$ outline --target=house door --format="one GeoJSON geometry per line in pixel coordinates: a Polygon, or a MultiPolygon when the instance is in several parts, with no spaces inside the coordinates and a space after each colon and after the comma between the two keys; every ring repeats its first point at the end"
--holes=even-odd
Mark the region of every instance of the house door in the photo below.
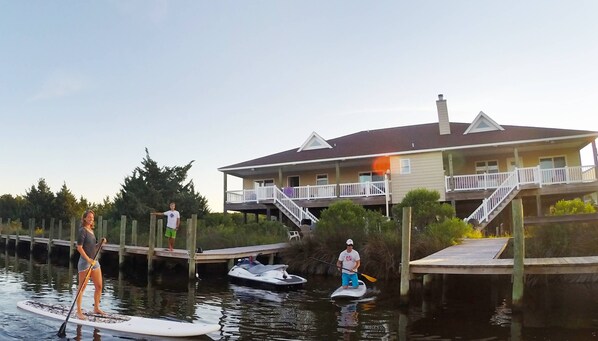
{"type": "Polygon", "coordinates": [[[287,179],[287,186],[290,187],[298,187],[300,184],[300,180],[299,176],[288,176],[287,179]]]}

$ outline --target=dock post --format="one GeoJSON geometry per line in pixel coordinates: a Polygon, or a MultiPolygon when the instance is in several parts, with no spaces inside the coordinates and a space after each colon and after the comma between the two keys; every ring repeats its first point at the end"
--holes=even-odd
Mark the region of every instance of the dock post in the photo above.
{"type": "Polygon", "coordinates": [[[423,285],[423,291],[424,295],[428,296],[431,294],[435,276],[434,274],[425,274],[423,277],[422,283],[423,285]]]}
{"type": "Polygon", "coordinates": [[[55,218],[51,218],[50,221],[49,231],[48,248],[48,258],[49,260],[52,252],[53,239],[54,229],[55,218]]]}
{"type": "Polygon", "coordinates": [[[273,253],[269,255],[268,265],[269,263],[269,265],[273,265],[274,264],[275,254],[273,253]]]}
{"type": "Polygon", "coordinates": [[[137,246],[137,220],[133,220],[132,223],[131,241],[131,243],[133,246],[137,246]]]}
{"type": "Polygon", "coordinates": [[[164,237],[163,224],[163,219],[158,219],[157,222],[157,226],[156,243],[156,247],[158,248],[162,248],[162,242],[164,237]]]}
{"type": "Polygon", "coordinates": [[[122,269],[124,262],[125,251],[125,247],[126,227],[127,219],[126,215],[121,215],[120,237],[119,256],[119,269],[122,269]]]}
{"type": "Polygon", "coordinates": [[[399,305],[407,305],[409,302],[409,290],[410,270],[409,266],[410,256],[410,245],[411,227],[411,223],[412,207],[404,207],[402,213],[402,238],[401,242],[402,246],[401,257],[401,268],[400,291],[400,296],[399,305]]]}
{"type": "Polygon", "coordinates": [[[100,239],[105,236],[102,232],[103,221],[103,217],[101,216],[102,215],[98,216],[98,222],[96,226],[96,230],[98,233],[98,239],[100,239]]]}
{"type": "MultiPolygon", "coordinates": [[[[152,273],[153,271],[153,260],[155,251],[154,246],[155,248],[155,242],[156,236],[155,232],[156,224],[156,216],[154,215],[150,215],[149,231],[148,242],[148,252],[147,256],[148,266],[147,264],[148,275],[152,273]]],[[[136,223],[137,222],[135,220],[134,223],[136,223]]],[[[134,225],[136,229],[136,224],[134,225]]],[[[135,229],[134,232],[136,232],[135,229]]]]}
{"type": "Polygon", "coordinates": [[[189,261],[188,259],[189,281],[195,278],[196,269],[195,256],[196,243],[197,229],[197,214],[192,214],[192,218],[187,221],[192,223],[188,224],[188,231],[187,233],[189,241],[188,242],[188,247],[189,261]]]}
{"type": "Polygon", "coordinates": [[[30,251],[32,251],[34,246],[35,234],[35,218],[30,218],[29,222],[30,236],[30,251]]]}
{"type": "Polygon", "coordinates": [[[107,238],[108,234],[108,222],[107,220],[103,220],[102,232],[102,236],[105,238],[107,238]]]}
{"type": "Polygon", "coordinates": [[[520,312],[522,309],[524,290],[524,269],[525,247],[524,236],[523,213],[522,199],[514,199],[512,202],[513,230],[513,242],[514,250],[513,271],[512,308],[514,312],[520,312]]]}
{"type": "Polygon", "coordinates": [[[69,259],[73,259],[72,258],[74,254],[75,246],[74,247],[75,241],[76,222],[76,218],[74,217],[71,218],[70,229],[70,235],[69,254],[69,259]]]}

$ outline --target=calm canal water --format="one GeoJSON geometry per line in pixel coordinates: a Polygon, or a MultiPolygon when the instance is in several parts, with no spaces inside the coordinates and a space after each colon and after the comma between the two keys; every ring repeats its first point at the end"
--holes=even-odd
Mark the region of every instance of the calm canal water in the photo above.
{"type": "MultiPolygon", "coordinates": [[[[507,278],[496,280],[480,276],[451,276],[444,287],[440,286],[429,299],[422,299],[418,287],[414,288],[410,306],[406,309],[398,309],[398,283],[368,283],[368,296],[359,302],[333,302],[328,297],[340,282],[338,278],[307,276],[308,284],[298,291],[276,292],[231,284],[224,273],[206,274],[202,280],[189,282],[182,276],[156,276],[150,281],[106,273],[104,277],[105,285],[102,301],[103,309],[129,315],[221,324],[221,331],[209,335],[185,340],[593,340],[598,339],[598,284],[540,284],[526,290],[525,311],[520,315],[513,316],[509,309],[510,286],[507,278]]],[[[56,333],[63,322],[43,318],[17,309],[16,304],[19,300],[30,299],[70,305],[74,296],[76,283],[74,268],[49,263],[44,259],[35,259],[29,255],[17,256],[11,251],[1,250],[0,258],[0,340],[58,340],[56,333]]],[[[66,333],[70,340],[158,340],[154,338],[144,338],[69,324],[66,333]]],[[[88,286],[84,300],[84,307],[92,307],[92,286],[88,286]]]]}

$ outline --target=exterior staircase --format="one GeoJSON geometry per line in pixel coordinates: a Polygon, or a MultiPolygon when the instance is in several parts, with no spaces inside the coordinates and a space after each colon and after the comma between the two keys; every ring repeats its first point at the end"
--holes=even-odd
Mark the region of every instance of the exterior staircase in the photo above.
{"type": "Polygon", "coordinates": [[[477,230],[483,230],[518,194],[520,190],[519,173],[518,171],[513,171],[509,177],[508,176],[489,197],[484,199],[482,204],[465,220],[472,223],[477,230]]]}
{"type": "Polygon", "coordinates": [[[317,222],[318,220],[314,215],[309,212],[309,210],[298,205],[282,191],[277,186],[269,186],[267,187],[260,187],[255,191],[260,200],[268,199],[273,201],[274,205],[297,226],[301,226],[302,221],[306,219],[310,220],[312,224],[317,222]]]}

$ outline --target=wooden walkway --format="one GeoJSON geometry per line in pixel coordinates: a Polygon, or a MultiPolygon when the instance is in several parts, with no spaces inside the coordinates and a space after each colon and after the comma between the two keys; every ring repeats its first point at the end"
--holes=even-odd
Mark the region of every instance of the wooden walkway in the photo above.
{"type": "MultiPolygon", "coordinates": [[[[196,253],[194,258],[196,264],[201,263],[224,263],[236,260],[238,258],[260,255],[265,256],[273,256],[288,247],[288,243],[277,243],[273,244],[240,247],[210,250],[206,250],[202,253],[196,253]]],[[[154,259],[176,259],[189,260],[189,251],[184,249],[175,249],[171,252],[166,248],[154,248],[154,259]]],[[[125,245],[125,255],[138,255],[147,256],[149,247],[125,245]]],[[[120,245],[116,244],[107,244],[103,246],[102,252],[114,252],[118,253],[120,250],[120,245]]],[[[70,241],[66,240],[52,239],[52,246],[57,246],[70,247],[70,241]]],[[[34,237],[34,244],[43,244],[48,245],[49,238],[34,237]]],[[[31,239],[30,236],[19,235],[19,243],[23,242],[30,243],[31,239]]],[[[1,235],[0,241],[6,238],[10,240],[16,240],[16,235],[1,235]]]]}
{"type": "MultiPolygon", "coordinates": [[[[513,259],[498,259],[508,243],[509,238],[483,238],[481,239],[466,239],[460,244],[445,249],[421,259],[408,262],[411,274],[488,274],[511,275],[513,271],[513,259]]],[[[524,274],[579,274],[598,273],[598,255],[588,257],[566,257],[544,258],[524,258],[524,274]]]]}

